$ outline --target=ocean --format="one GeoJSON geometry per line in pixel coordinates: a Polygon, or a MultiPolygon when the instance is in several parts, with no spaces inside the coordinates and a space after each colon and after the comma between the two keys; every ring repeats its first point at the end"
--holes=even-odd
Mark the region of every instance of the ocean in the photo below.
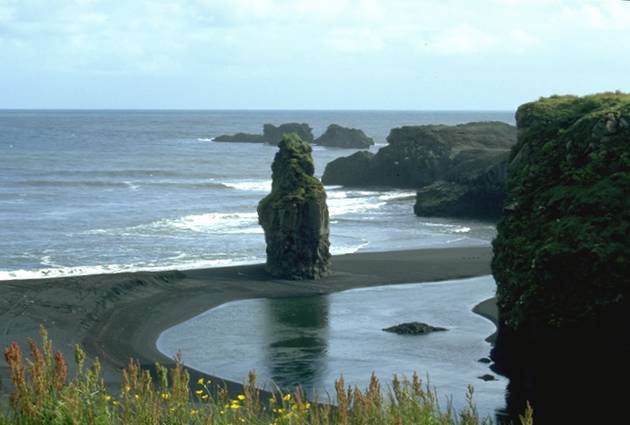
{"type": "MultiPolygon", "coordinates": [[[[240,131],[261,133],[263,123],[307,122],[318,137],[330,123],[359,128],[376,141],[373,152],[384,146],[389,129],[403,125],[446,124],[492,120],[514,123],[512,111],[483,112],[461,111],[98,111],[22,111],[2,110],[0,116],[0,280],[35,278],[146,270],[185,269],[265,262],[264,234],[257,222],[256,205],[271,188],[271,163],[277,148],[266,144],[215,143],[213,137],[240,131]]],[[[493,224],[469,220],[415,217],[413,213],[414,191],[372,188],[350,189],[342,187],[326,187],[331,218],[331,249],[334,254],[430,247],[488,245],[496,233],[493,224]]],[[[313,153],[317,176],[321,177],[326,164],[336,158],[352,154],[354,150],[314,146],[313,153]]]]}

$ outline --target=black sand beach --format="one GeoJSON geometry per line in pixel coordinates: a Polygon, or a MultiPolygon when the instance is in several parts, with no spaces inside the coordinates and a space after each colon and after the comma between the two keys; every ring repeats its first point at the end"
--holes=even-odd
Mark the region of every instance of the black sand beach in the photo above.
{"type": "MultiPolygon", "coordinates": [[[[424,282],[464,278],[490,274],[491,247],[472,247],[467,248],[431,249],[350,254],[333,257],[333,274],[325,279],[314,281],[284,281],[270,278],[261,264],[185,271],[145,272],[83,276],[48,279],[7,281],[0,282],[0,344],[5,347],[14,340],[24,345],[29,338],[37,339],[39,324],[46,326],[57,349],[62,350],[68,358],[72,358],[74,344],[81,344],[91,356],[101,359],[106,385],[116,389],[120,379],[120,369],[132,358],[139,360],[143,367],[152,368],[156,361],[171,367],[173,361],[158,351],[154,343],[162,331],[220,304],[239,299],[324,294],[353,288],[381,285],[424,282]]],[[[475,308],[476,312],[490,319],[496,319],[496,309],[492,301],[482,303],[475,308]]],[[[4,396],[8,389],[7,366],[1,365],[0,374],[4,396]]],[[[235,383],[227,382],[228,388],[237,388],[235,383]]],[[[197,374],[191,370],[194,379],[197,374]]]]}

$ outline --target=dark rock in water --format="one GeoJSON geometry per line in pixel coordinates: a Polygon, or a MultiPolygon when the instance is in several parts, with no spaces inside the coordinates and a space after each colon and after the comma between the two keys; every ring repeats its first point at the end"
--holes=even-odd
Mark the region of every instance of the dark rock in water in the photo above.
{"type": "Polygon", "coordinates": [[[305,123],[285,123],[278,126],[271,124],[264,124],[263,131],[263,136],[266,143],[277,145],[279,144],[285,134],[295,134],[302,140],[308,143],[312,143],[314,139],[311,127],[305,123]]]}
{"type": "Polygon", "coordinates": [[[418,335],[427,334],[432,332],[443,331],[447,331],[446,328],[432,326],[425,323],[419,322],[407,322],[409,323],[404,323],[387,328],[384,328],[383,331],[390,332],[402,335],[418,335]]]}
{"type": "Polygon", "coordinates": [[[259,134],[243,133],[237,133],[233,135],[222,135],[214,138],[213,141],[218,142],[225,142],[248,143],[264,143],[265,141],[264,136],[259,134]]]}
{"type": "Polygon", "coordinates": [[[369,168],[374,154],[367,151],[359,151],[350,156],[336,159],[326,166],[326,170],[322,178],[322,183],[326,185],[335,185],[354,186],[369,185],[368,181],[370,180],[369,168]],[[333,162],[335,166],[329,167],[333,162]]]}
{"type": "Polygon", "coordinates": [[[369,137],[360,129],[348,128],[335,124],[330,124],[324,134],[314,140],[314,144],[331,147],[350,148],[368,148],[375,143],[373,139],[369,137]]]}
{"type": "Polygon", "coordinates": [[[497,342],[491,354],[497,370],[510,379],[508,410],[514,414],[522,411],[527,401],[533,405],[534,423],[624,423],[628,421],[626,408],[602,408],[602,406],[626,406],[628,391],[618,391],[630,378],[630,201],[630,94],[615,92],[580,97],[570,96],[553,96],[522,105],[517,110],[518,141],[510,156],[505,214],[497,226],[497,236],[493,243],[492,271],[497,284],[497,302],[499,313],[497,342]]]}
{"type": "Polygon", "coordinates": [[[267,259],[267,269],[273,276],[292,280],[317,279],[328,274],[330,269],[329,234],[329,216],[324,188],[318,179],[314,177],[314,166],[311,154],[311,146],[294,134],[288,134],[283,137],[272,166],[272,192],[259,203],[258,210],[259,221],[265,232],[267,259]]]}
{"type": "Polygon", "coordinates": [[[484,381],[489,382],[487,381],[492,381],[496,380],[496,377],[494,375],[490,374],[485,374],[478,377],[478,378],[484,381]]]}
{"type": "Polygon", "coordinates": [[[392,129],[387,139],[388,145],[374,155],[358,154],[334,160],[327,164],[322,180],[326,185],[373,186],[420,189],[438,183],[419,195],[418,214],[429,216],[457,216],[494,219],[500,216],[504,199],[509,151],[516,141],[516,130],[514,126],[499,122],[478,122],[453,126],[435,125],[403,127],[392,129]]]}
{"type": "Polygon", "coordinates": [[[489,166],[484,170],[475,169],[476,172],[462,173],[462,167],[455,167],[447,177],[449,181],[439,180],[418,190],[414,207],[415,214],[419,216],[445,216],[475,218],[496,220],[502,215],[505,197],[507,173],[507,154],[504,154],[501,161],[489,166]]]}
{"type": "Polygon", "coordinates": [[[489,358],[485,357],[478,359],[478,362],[486,364],[492,363],[492,360],[489,358]]]}

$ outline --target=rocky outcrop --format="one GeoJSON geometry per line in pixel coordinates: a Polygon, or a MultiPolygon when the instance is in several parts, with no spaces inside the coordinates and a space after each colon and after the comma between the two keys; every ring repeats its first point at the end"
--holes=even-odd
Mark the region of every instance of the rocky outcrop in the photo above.
{"type": "Polygon", "coordinates": [[[497,342],[492,354],[496,369],[510,378],[508,408],[513,412],[521,411],[527,399],[533,403],[534,423],[620,423],[625,412],[600,407],[623,405],[625,395],[613,389],[630,379],[630,278],[630,94],[606,93],[587,97],[555,96],[520,106],[517,111],[518,141],[510,157],[506,212],[497,227],[492,268],[497,285],[499,320],[497,342]]]}
{"type": "Polygon", "coordinates": [[[214,138],[213,141],[218,142],[249,143],[266,143],[274,145],[278,145],[282,139],[283,135],[293,133],[297,135],[303,140],[309,143],[313,143],[313,139],[312,129],[305,123],[287,123],[277,126],[270,124],[264,124],[263,129],[263,134],[256,134],[239,132],[232,135],[221,135],[214,138]]]}
{"type": "Polygon", "coordinates": [[[365,149],[374,144],[373,139],[367,136],[363,131],[359,129],[343,127],[336,124],[331,124],[321,136],[314,140],[314,144],[330,147],[349,148],[354,148],[365,149]]]}
{"type": "Polygon", "coordinates": [[[329,163],[326,167],[325,172],[322,178],[322,182],[326,185],[361,186],[366,186],[365,182],[370,180],[370,167],[375,154],[365,151],[359,151],[347,157],[341,157],[329,163]]]}
{"type": "Polygon", "coordinates": [[[312,143],[314,139],[311,127],[305,123],[285,123],[278,126],[271,124],[265,124],[263,128],[263,136],[266,143],[277,145],[279,144],[285,134],[296,134],[302,140],[308,143],[312,143]]]}
{"type": "Polygon", "coordinates": [[[488,166],[485,170],[480,168],[485,164],[475,164],[472,170],[466,170],[470,164],[464,164],[454,167],[446,178],[450,180],[439,180],[418,190],[414,207],[415,215],[429,217],[443,216],[474,218],[489,220],[498,220],[502,214],[505,197],[505,188],[507,176],[507,153],[497,156],[493,156],[489,162],[496,164],[488,166]]]}
{"type": "Polygon", "coordinates": [[[445,328],[432,326],[425,323],[419,322],[407,322],[409,323],[404,323],[383,329],[383,331],[394,333],[402,335],[421,335],[430,333],[435,332],[444,331],[448,330],[445,328]]]}
{"type": "MultiPolygon", "coordinates": [[[[458,167],[463,171],[478,174],[490,166],[495,164],[498,156],[507,152],[516,143],[516,128],[507,124],[499,122],[484,122],[463,124],[455,126],[436,125],[412,126],[392,129],[387,139],[388,146],[382,148],[370,159],[363,174],[364,178],[357,186],[377,186],[403,188],[419,188],[441,179],[448,179],[458,167]]],[[[355,178],[344,176],[352,173],[355,169],[366,165],[365,159],[355,154],[351,157],[340,158],[327,164],[322,180],[327,185],[336,185],[355,178]],[[354,160],[362,162],[355,167],[351,165],[354,160]]]]}
{"type": "Polygon", "coordinates": [[[419,189],[416,211],[417,215],[436,216],[458,216],[494,219],[500,215],[505,192],[507,161],[509,151],[516,141],[516,127],[500,122],[479,122],[452,126],[434,125],[393,128],[387,138],[388,144],[374,155],[363,152],[334,160],[327,165],[322,180],[325,185],[372,186],[419,189]]]}
{"type": "Polygon", "coordinates": [[[265,140],[263,136],[259,134],[243,133],[237,133],[233,135],[223,135],[215,137],[212,141],[219,142],[224,142],[247,143],[263,143],[265,140]]]}
{"type": "Polygon", "coordinates": [[[267,247],[267,270],[275,277],[296,280],[321,278],[329,273],[330,268],[329,235],[329,216],[324,188],[318,179],[314,177],[314,168],[310,145],[294,134],[286,134],[282,139],[272,165],[272,191],[268,196],[261,200],[258,206],[259,222],[264,230],[267,247]]]}

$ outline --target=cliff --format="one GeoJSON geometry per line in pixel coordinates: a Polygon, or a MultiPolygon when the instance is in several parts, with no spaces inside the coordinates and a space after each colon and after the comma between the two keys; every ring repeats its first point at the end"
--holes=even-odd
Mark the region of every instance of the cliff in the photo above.
{"type": "Polygon", "coordinates": [[[492,268],[497,284],[497,295],[500,320],[496,346],[492,355],[498,370],[510,377],[511,408],[516,411],[529,399],[532,403],[539,423],[585,423],[593,417],[599,423],[605,423],[607,414],[614,414],[616,405],[624,405],[623,397],[613,388],[630,378],[628,363],[630,356],[630,127],[630,94],[606,93],[587,97],[556,96],[523,105],[517,110],[518,142],[511,152],[505,214],[498,226],[498,234],[493,244],[494,254],[492,268]]]}
{"type": "Polygon", "coordinates": [[[359,129],[342,127],[336,124],[331,124],[321,136],[314,140],[314,144],[330,147],[349,148],[368,148],[375,143],[373,139],[367,136],[363,131],[359,129]]]}
{"type": "Polygon", "coordinates": [[[265,232],[267,259],[267,270],[275,277],[297,280],[306,279],[317,279],[328,274],[330,269],[329,236],[329,218],[325,191],[318,179],[314,177],[314,166],[309,145],[295,134],[284,135],[279,145],[279,149],[272,164],[272,191],[268,196],[261,200],[258,206],[259,221],[265,232]]]}

